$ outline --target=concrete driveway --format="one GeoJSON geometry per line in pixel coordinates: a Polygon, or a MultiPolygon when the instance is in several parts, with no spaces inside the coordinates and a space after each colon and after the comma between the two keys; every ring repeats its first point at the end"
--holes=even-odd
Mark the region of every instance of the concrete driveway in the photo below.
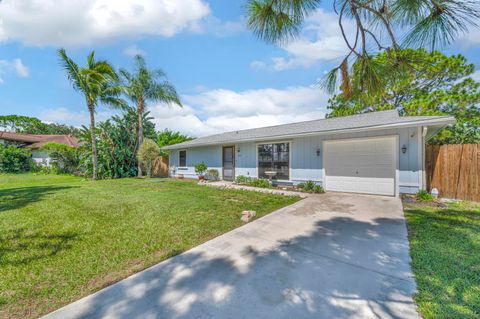
{"type": "Polygon", "coordinates": [[[415,291],[415,283],[411,273],[409,251],[406,228],[400,200],[396,198],[331,193],[310,197],[214,239],[180,255],[165,261],[50,314],[44,318],[90,318],[419,318],[411,296],[415,291]]]}

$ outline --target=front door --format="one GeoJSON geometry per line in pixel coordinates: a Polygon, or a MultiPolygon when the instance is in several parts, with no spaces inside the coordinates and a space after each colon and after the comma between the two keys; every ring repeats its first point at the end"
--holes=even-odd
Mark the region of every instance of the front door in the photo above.
{"type": "Polygon", "coordinates": [[[234,180],[235,172],[235,147],[233,146],[228,146],[223,148],[223,180],[233,181],[234,180]]]}

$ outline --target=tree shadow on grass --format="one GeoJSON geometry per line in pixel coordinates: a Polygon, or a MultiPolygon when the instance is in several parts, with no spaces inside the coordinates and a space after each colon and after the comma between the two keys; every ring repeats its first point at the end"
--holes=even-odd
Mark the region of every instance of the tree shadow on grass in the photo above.
{"type": "Polygon", "coordinates": [[[42,200],[46,196],[62,190],[73,188],[75,186],[35,186],[33,187],[24,187],[4,189],[0,189],[0,212],[5,211],[17,209],[24,207],[31,203],[33,203],[42,200]]]}
{"type": "Polygon", "coordinates": [[[71,248],[71,242],[77,239],[78,235],[77,233],[69,231],[49,234],[45,234],[35,230],[33,231],[28,231],[22,228],[18,228],[10,231],[5,231],[0,234],[0,266],[12,265],[13,266],[24,265],[33,261],[53,256],[63,250],[71,248]]]}

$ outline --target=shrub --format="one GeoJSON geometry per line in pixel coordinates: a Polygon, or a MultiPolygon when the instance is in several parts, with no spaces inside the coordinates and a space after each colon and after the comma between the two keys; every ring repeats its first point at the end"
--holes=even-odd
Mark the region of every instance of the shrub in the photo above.
{"type": "Polygon", "coordinates": [[[0,172],[11,173],[18,173],[28,171],[30,167],[31,161],[31,154],[30,150],[22,148],[18,148],[12,145],[6,146],[0,145],[0,172]]]}
{"type": "Polygon", "coordinates": [[[308,180],[308,181],[300,183],[296,186],[301,190],[306,192],[315,193],[323,193],[325,192],[322,186],[316,184],[316,182],[311,180],[308,180]]]}
{"type": "Polygon", "coordinates": [[[77,173],[80,161],[78,151],[78,149],[62,144],[50,142],[46,144],[42,147],[42,151],[46,151],[51,159],[50,164],[52,167],[52,171],[58,173],[67,173],[72,174],[77,173]]]}
{"type": "Polygon", "coordinates": [[[194,165],[195,171],[197,175],[202,176],[204,175],[208,168],[206,164],[203,161],[194,165]]]}
{"type": "MultiPolygon", "coordinates": [[[[122,115],[114,116],[110,119],[104,122],[99,123],[97,127],[97,143],[98,165],[97,178],[102,179],[133,177],[138,175],[137,168],[138,162],[137,158],[138,124],[138,114],[135,108],[128,108],[122,115]]],[[[80,158],[80,166],[85,176],[91,176],[93,167],[92,162],[92,156],[91,133],[90,129],[82,126],[80,138],[83,143],[79,150],[80,158]]],[[[153,122],[151,122],[148,111],[143,114],[144,137],[154,139],[156,135],[153,122]]]]}
{"type": "Polygon", "coordinates": [[[424,201],[433,201],[434,198],[433,197],[427,190],[421,189],[416,194],[416,196],[417,200],[424,201]]]}
{"type": "Polygon", "coordinates": [[[209,169],[207,172],[207,179],[210,180],[218,180],[219,178],[219,171],[215,169],[209,169]]]}
{"type": "Polygon", "coordinates": [[[272,186],[268,179],[259,179],[255,178],[253,179],[246,185],[250,186],[262,188],[272,188],[272,186]]]}
{"type": "Polygon", "coordinates": [[[313,181],[309,180],[305,182],[303,182],[298,184],[297,187],[305,191],[309,192],[313,191],[313,190],[316,185],[317,184],[313,181]]]}
{"type": "Polygon", "coordinates": [[[272,188],[272,186],[269,180],[260,178],[253,178],[248,176],[240,175],[236,177],[235,181],[237,184],[263,188],[272,188]]]}
{"type": "Polygon", "coordinates": [[[240,175],[236,177],[235,182],[238,184],[245,184],[243,185],[249,184],[252,180],[252,178],[248,176],[240,175]]]}
{"type": "Polygon", "coordinates": [[[159,156],[160,150],[158,146],[153,140],[146,138],[142,143],[138,151],[137,157],[140,163],[145,166],[147,175],[149,177],[151,177],[153,161],[159,156]]]}
{"type": "Polygon", "coordinates": [[[318,185],[316,185],[313,189],[313,193],[321,194],[325,193],[325,192],[322,186],[318,185]]]}

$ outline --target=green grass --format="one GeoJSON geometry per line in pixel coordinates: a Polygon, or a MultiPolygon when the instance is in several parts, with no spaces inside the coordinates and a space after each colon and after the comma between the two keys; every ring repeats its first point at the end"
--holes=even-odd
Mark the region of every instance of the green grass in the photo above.
{"type": "Polygon", "coordinates": [[[462,203],[449,204],[444,208],[433,207],[426,204],[406,205],[405,210],[408,223],[413,269],[418,288],[418,293],[415,298],[420,314],[425,318],[480,318],[480,204],[462,203]]]}
{"type": "Polygon", "coordinates": [[[46,313],[161,261],[197,245],[241,225],[240,214],[242,210],[256,210],[259,217],[294,202],[300,198],[244,191],[219,189],[197,185],[194,181],[161,179],[149,180],[133,179],[111,180],[93,182],[70,176],[40,175],[25,174],[21,175],[0,175],[0,318],[32,318],[46,313]]]}

